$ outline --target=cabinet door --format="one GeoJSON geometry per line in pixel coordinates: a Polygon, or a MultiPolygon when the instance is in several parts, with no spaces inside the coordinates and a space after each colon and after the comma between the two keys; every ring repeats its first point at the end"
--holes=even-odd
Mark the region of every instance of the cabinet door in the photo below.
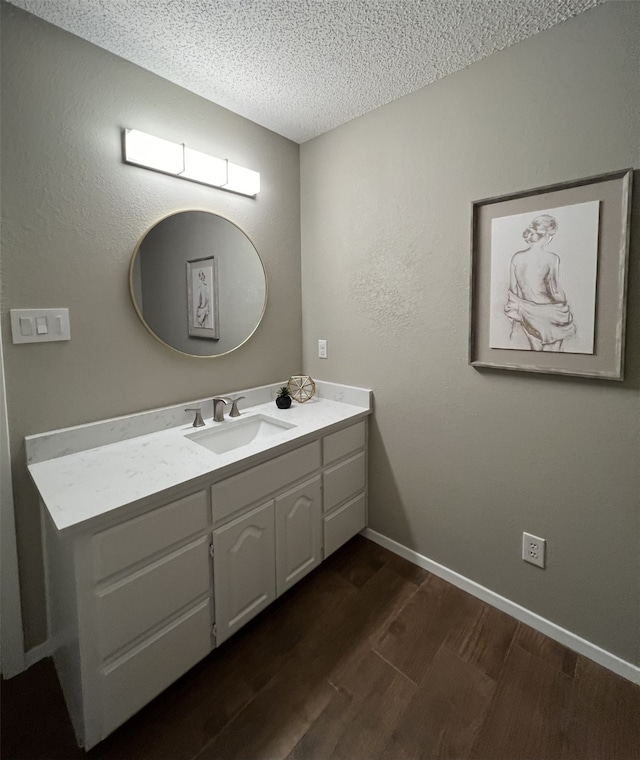
{"type": "Polygon", "coordinates": [[[321,477],[317,477],[277,497],[275,505],[276,527],[276,565],[277,595],[281,594],[292,586],[314,568],[320,564],[322,551],[322,522],[321,477]]]}
{"type": "Polygon", "coordinates": [[[274,503],[271,501],[221,528],[213,532],[215,605],[216,615],[216,641],[219,645],[267,606],[275,599],[275,548],[274,525],[274,503]]]}

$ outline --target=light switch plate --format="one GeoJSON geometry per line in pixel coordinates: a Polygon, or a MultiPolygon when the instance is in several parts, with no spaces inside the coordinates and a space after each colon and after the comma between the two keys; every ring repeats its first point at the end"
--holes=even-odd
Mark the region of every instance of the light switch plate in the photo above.
{"type": "Polygon", "coordinates": [[[70,340],[70,330],[69,313],[67,308],[56,308],[52,309],[10,309],[10,314],[13,343],[38,343],[70,340]]]}

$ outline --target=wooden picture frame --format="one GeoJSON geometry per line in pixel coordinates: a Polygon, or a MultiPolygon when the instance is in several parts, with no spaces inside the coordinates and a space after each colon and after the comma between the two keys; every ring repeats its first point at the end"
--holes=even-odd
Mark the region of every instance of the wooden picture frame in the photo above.
{"type": "Polygon", "coordinates": [[[469,363],[476,368],[490,368],[616,380],[623,380],[627,281],[631,207],[632,168],[473,202],[472,210],[469,350],[469,363]]]}
{"type": "Polygon", "coordinates": [[[187,306],[188,336],[216,340],[220,338],[217,263],[217,257],[211,256],[187,261],[187,306]]]}

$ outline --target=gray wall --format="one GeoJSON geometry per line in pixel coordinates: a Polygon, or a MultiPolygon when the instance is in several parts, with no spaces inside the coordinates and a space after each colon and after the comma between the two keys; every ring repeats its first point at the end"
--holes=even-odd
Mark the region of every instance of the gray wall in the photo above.
{"type": "Polygon", "coordinates": [[[280,380],[301,368],[299,180],[299,146],[13,7],[2,4],[2,284],[5,363],[26,647],[35,645],[46,637],[37,499],[25,471],[23,440],[26,435],[280,380]],[[162,217],[188,207],[211,211],[236,222],[247,234],[263,258],[270,294],[264,319],[253,338],[235,353],[216,359],[191,359],[174,353],[152,338],[138,319],[129,297],[128,276],[130,256],[146,230],[162,217]],[[255,201],[121,163],[120,129],[134,127],[261,171],[262,191],[255,201]],[[7,309],[25,307],[69,307],[71,323],[71,342],[13,346],[8,329],[7,309]]]}
{"type": "Polygon", "coordinates": [[[631,662],[640,663],[640,443],[639,252],[640,188],[636,176],[628,319],[627,380],[622,384],[472,369],[467,363],[470,205],[471,201],[632,166],[640,168],[640,3],[612,2],[598,7],[301,146],[304,365],[307,372],[329,380],[373,387],[376,407],[370,458],[370,526],[631,662]],[[544,572],[520,560],[522,530],[548,539],[548,568],[544,572]],[[317,360],[317,338],[328,339],[329,360],[317,360]]]}

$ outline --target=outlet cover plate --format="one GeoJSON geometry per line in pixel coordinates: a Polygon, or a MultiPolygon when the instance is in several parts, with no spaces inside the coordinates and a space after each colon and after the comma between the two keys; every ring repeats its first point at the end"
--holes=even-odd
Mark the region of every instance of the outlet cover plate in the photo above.
{"type": "Polygon", "coordinates": [[[542,568],[546,568],[546,540],[523,531],[522,546],[522,559],[527,562],[542,568]]]}

